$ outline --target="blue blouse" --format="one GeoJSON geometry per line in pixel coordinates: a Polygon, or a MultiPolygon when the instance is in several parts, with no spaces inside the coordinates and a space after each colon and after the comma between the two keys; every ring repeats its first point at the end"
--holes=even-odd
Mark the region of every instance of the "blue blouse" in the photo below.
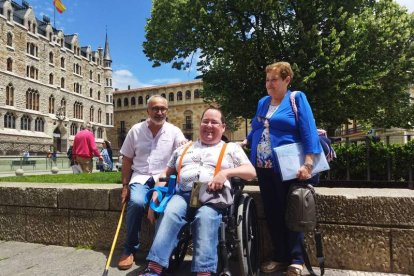
{"type": "MultiPolygon", "coordinates": [[[[271,146],[272,148],[291,143],[302,142],[303,148],[305,154],[319,154],[322,150],[319,139],[315,122],[311,108],[305,94],[301,92],[296,93],[295,98],[296,104],[298,111],[298,121],[295,116],[290,100],[291,91],[289,89],[282,100],[278,109],[269,119],[269,130],[271,146]]],[[[253,165],[256,166],[257,158],[257,148],[264,130],[264,120],[271,101],[271,96],[266,96],[259,100],[256,114],[251,123],[252,129],[247,137],[252,149],[250,159],[253,165]]],[[[275,172],[279,172],[279,166],[274,151],[272,153],[275,172]]]]}

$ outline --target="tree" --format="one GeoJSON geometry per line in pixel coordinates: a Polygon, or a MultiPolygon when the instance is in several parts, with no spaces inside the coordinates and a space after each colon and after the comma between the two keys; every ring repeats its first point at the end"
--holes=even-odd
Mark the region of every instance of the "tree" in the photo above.
{"type": "Polygon", "coordinates": [[[264,83],[264,68],[273,61],[284,60],[292,64],[295,74],[292,84],[292,89],[305,91],[314,111],[318,123],[331,131],[349,119],[357,119],[377,127],[406,126],[408,116],[414,116],[407,91],[408,86],[413,79],[414,57],[414,15],[407,12],[391,0],[316,0],[312,1],[304,0],[154,0],[152,14],[146,25],[145,53],[154,66],[171,62],[173,67],[182,70],[191,66],[195,56],[200,53],[197,65],[204,84],[203,96],[206,100],[218,102],[226,114],[233,116],[251,117],[255,111],[257,100],[266,94],[264,83]]]}

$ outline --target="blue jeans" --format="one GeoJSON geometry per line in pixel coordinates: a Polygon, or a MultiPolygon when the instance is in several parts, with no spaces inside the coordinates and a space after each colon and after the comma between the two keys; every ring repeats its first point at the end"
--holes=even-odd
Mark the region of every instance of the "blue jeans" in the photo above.
{"type": "Polygon", "coordinates": [[[165,210],[150,251],[147,260],[155,262],[164,267],[168,267],[170,255],[178,243],[180,230],[188,221],[187,215],[192,218],[191,213],[194,212],[194,218],[191,223],[191,228],[193,243],[193,259],[191,269],[192,272],[216,272],[218,258],[217,254],[218,236],[218,232],[222,216],[221,211],[210,206],[203,206],[195,210],[188,205],[189,202],[190,192],[180,192],[174,195],[168,203],[165,210]]]}
{"type": "Polygon", "coordinates": [[[152,177],[144,185],[137,183],[133,183],[129,185],[130,194],[130,198],[127,204],[126,223],[127,240],[125,241],[123,253],[127,255],[133,254],[137,252],[139,247],[139,236],[141,228],[142,218],[144,214],[145,200],[145,196],[153,182],[152,177]]]}

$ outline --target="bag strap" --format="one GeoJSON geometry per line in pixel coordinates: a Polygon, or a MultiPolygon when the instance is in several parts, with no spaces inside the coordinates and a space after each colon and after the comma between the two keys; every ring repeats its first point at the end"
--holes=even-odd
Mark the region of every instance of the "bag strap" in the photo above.
{"type": "Polygon", "coordinates": [[[299,92],[297,91],[292,91],[290,95],[290,100],[292,107],[294,114],[295,112],[296,122],[298,119],[298,112],[295,100],[295,95],[299,92]]]}
{"type": "Polygon", "coordinates": [[[180,180],[180,174],[183,158],[187,151],[190,147],[192,144],[192,142],[190,142],[184,149],[181,155],[178,163],[177,174],[177,182],[181,181],[180,180]]]}
{"type": "Polygon", "coordinates": [[[214,174],[215,177],[217,175],[221,168],[221,165],[222,161],[227,145],[227,143],[224,143],[221,150],[217,163],[214,174]]]}
{"type": "MultiPolygon", "coordinates": [[[[319,264],[320,270],[320,276],[323,276],[325,271],[324,263],[325,259],[323,254],[322,239],[321,234],[318,228],[319,227],[316,227],[314,232],[314,236],[316,248],[316,256],[319,264]]],[[[303,241],[301,245],[305,264],[305,265],[311,276],[317,276],[317,275],[313,270],[305,246],[303,241]]]]}

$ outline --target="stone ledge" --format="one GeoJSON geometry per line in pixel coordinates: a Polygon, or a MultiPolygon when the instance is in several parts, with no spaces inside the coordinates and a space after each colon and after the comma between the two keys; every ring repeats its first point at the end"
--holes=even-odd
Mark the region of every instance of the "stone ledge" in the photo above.
{"type": "MultiPolygon", "coordinates": [[[[318,216],[323,236],[323,244],[326,260],[326,267],[343,269],[414,274],[414,190],[331,188],[316,188],[318,204],[318,216]]],[[[19,183],[0,183],[0,240],[10,240],[72,246],[90,246],[94,248],[109,249],[118,223],[121,208],[120,197],[121,186],[117,184],[41,184],[19,183]]],[[[254,197],[257,206],[264,259],[271,255],[269,236],[267,232],[258,186],[246,186],[245,191],[254,197]]],[[[141,238],[143,251],[149,249],[153,236],[153,226],[144,218],[141,238]]],[[[307,234],[307,247],[313,265],[317,264],[314,254],[314,245],[313,238],[307,234]]],[[[125,226],[123,222],[117,245],[118,248],[122,247],[125,237],[125,226]]]]}

